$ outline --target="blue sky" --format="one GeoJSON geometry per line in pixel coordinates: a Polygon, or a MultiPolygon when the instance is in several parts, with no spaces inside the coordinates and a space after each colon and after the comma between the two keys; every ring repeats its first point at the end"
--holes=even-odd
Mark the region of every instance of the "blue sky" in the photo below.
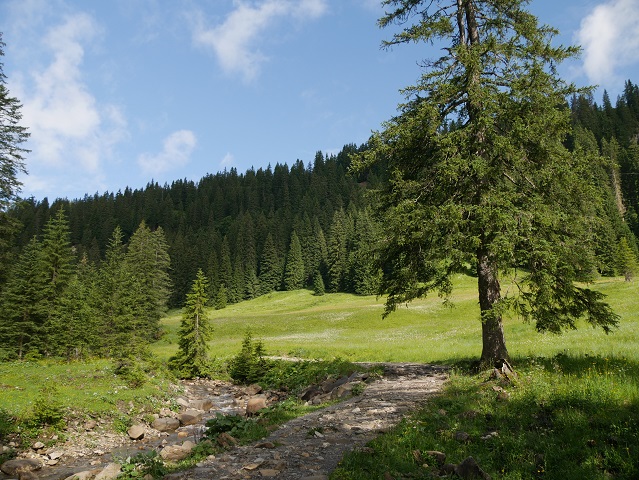
{"type": "MultiPolygon", "coordinates": [[[[362,144],[379,125],[393,115],[403,96],[397,90],[414,83],[420,74],[417,62],[430,56],[425,45],[380,49],[380,42],[391,35],[375,25],[383,11],[378,0],[0,0],[0,26],[6,45],[3,62],[10,92],[23,102],[23,125],[30,128],[28,176],[22,178],[22,196],[74,199],[92,193],[144,187],[152,179],[162,184],[181,178],[194,180],[235,166],[239,172],[278,163],[311,162],[316,151],[337,152],[347,143],[362,144]]],[[[579,43],[585,48],[581,59],[561,66],[561,76],[580,85],[599,84],[594,99],[600,102],[604,87],[614,101],[628,78],[639,84],[639,0],[533,0],[529,7],[543,22],[561,29],[561,43],[579,43]]]]}

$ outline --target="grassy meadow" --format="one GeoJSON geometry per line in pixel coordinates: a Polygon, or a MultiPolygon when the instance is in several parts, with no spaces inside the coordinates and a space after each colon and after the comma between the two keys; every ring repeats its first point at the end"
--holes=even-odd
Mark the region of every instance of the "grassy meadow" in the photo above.
{"type": "MultiPolygon", "coordinates": [[[[276,292],[220,310],[211,309],[208,313],[214,332],[210,344],[212,356],[222,359],[238,353],[245,331],[250,330],[255,337],[263,340],[269,354],[327,359],[338,357],[352,361],[407,361],[454,364],[460,361],[479,358],[481,351],[481,334],[476,279],[460,275],[456,277],[450,306],[446,306],[437,295],[413,302],[382,320],[383,298],[361,297],[345,294],[330,294],[315,297],[310,291],[276,292]]],[[[628,282],[616,278],[600,280],[595,287],[605,293],[616,312],[622,317],[619,328],[611,335],[582,323],[577,330],[558,335],[537,333],[533,325],[524,323],[519,318],[506,318],[505,335],[510,354],[514,359],[535,356],[551,356],[559,353],[624,356],[639,360],[638,338],[639,334],[638,282],[628,282]]],[[[176,352],[181,312],[173,311],[162,321],[167,334],[152,347],[154,353],[164,361],[176,352]]]]}

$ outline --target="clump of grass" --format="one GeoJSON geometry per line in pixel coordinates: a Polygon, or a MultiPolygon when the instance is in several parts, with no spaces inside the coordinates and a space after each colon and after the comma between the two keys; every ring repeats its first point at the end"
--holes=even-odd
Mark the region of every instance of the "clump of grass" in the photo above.
{"type": "Polygon", "coordinates": [[[444,452],[448,462],[456,464],[472,455],[483,469],[494,478],[510,479],[559,478],[566,480],[580,480],[614,478],[639,478],[639,373],[639,363],[623,358],[562,355],[550,357],[519,360],[519,379],[513,384],[502,384],[484,374],[471,376],[459,372],[453,375],[444,392],[421,411],[403,422],[395,430],[370,443],[370,451],[354,453],[346,457],[331,477],[335,480],[382,479],[387,472],[395,478],[430,478],[439,474],[439,466],[424,453],[432,450],[444,452]]]}

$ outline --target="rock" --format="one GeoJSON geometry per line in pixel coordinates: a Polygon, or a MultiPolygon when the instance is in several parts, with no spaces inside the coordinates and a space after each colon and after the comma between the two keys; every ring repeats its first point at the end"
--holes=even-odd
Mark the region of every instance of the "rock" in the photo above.
{"type": "Polygon", "coordinates": [[[180,424],[184,426],[197,424],[197,423],[201,422],[203,416],[201,412],[196,410],[189,409],[182,413],[178,417],[180,424]]]}
{"type": "Polygon", "coordinates": [[[434,459],[439,467],[441,467],[445,464],[446,458],[446,454],[442,452],[438,451],[427,451],[424,453],[434,459]]]}
{"type": "Polygon", "coordinates": [[[40,441],[38,441],[32,445],[32,449],[38,451],[36,450],[40,450],[44,448],[45,448],[45,444],[40,441]]]}
{"type": "Polygon", "coordinates": [[[97,427],[97,422],[94,420],[90,420],[86,422],[85,422],[83,426],[83,427],[85,431],[90,431],[97,427]]]}
{"type": "Polygon", "coordinates": [[[187,442],[182,445],[169,445],[165,447],[161,450],[160,455],[164,460],[172,462],[176,462],[185,459],[191,452],[195,445],[193,442],[187,442]]]}
{"type": "Polygon", "coordinates": [[[177,404],[185,408],[188,408],[189,404],[189,402],[185,399],[181,397],[178,397],[175,401],[177,404]]]}
{"type": "Polygon", "coordinates": [[[455,469],[455,474],[464,480],[477,479],[490,480],[491,478],[487,473],[482,470],[472,456],[469,456],[458,465],[455,469]]]}
{"type": "Polygon", "coordinates": [[[246,412],[247,415],[255,415],[259,411],[267,407],[266,402],[266,398],[261,395],[251,398],[247,401],[246,412]]]}
{"type": "Polygon", "coordinates": [[[181,431],[177,433],[178,438],[185,438],[189,436],[189,433],[186,431],[181,431]]]}
{"type": "Polygon", "coordinates": [[[143,438],[145,433],[145,429],[144,425],[134,425],[128,429],[127,433],[132,440],[139,440],[143,438]]]}
{"type": "Polygon", "coordinates": [[[440,472],[440,476],[447,476],[455,474],[457,466],[455,464],[447,463],[441,467],[440,472]]]}
{"type": "Polygon", "coordinates": [[[116,463],[110,463],[96,475],[94,480],[112,480],[116,478],[120,474],[121,470],[121,466],[116,463]]]}
{"type": "Polygon", "coordinates": [[[262,469],[260,470],[259,471],[261,476],[264,477],[276,477],[278,474],[279,476],[280,471],[273,469],[262,469]]]}
{"type": "Polygon", "coordinates": [[[97,475],[101,470],[97,469],[97,470],[84,471],[75,473],[63,480],[89,480],[97,475]]]}
{"type": "Polygon", "coordinates": [[[15,476],[19,476],[19,474],[26,472],[31,472],[39,470],[42,468],[42,464],[39,460],[33,459],[12,459],[14,460],[9,460],[0,465],[0,471],[12,477],[15,476]]]}
{"type": "Polygon", "coordinates": [[[217,443],[224,448],[229,448],[235,445],[239,442],[236,439],[226,432],[224,432],[217,436],[217,443]]]}
{"type": "Polygon", "coordinates": [[[59,462],[59,460],[57,459],[50,459],[45,462],[45,465],[50,466],[54,466],[58,464],[59,462]]]}
{"type": "Polygon", "coordinates": [[[259,384],[253,384],[245,388],[245,390],[247,395],[250,396],[254,396],[262,392],[262,388],[259,384]]]}
{"type": "Polygon", "coordinates": [[[313,475],[311,476],[305,476],[300,478],[300,480],[329,480],[329,477],[326,475],[313,475]]]}
{"type": "Polygon", "coordinates": [[[213,401],[210,399],[200,399],[198,400],[194,400],[190,403],[189,408],[192,409],[197,410],[206,411],[210,410],[213,406],[213,401]]]}
{"type": "Polygon", "coordinates": [[[256,448],[270,449],[274,449],[275,448],[275,444],[271,442],[263,442],[255,445],[256,448]]]}
{"type": "Polygon", "coordinates": [[[459,431],[454,434],[455,441],[456,440],[460,442],[466,442],[470,439],[470,435],[466,432],[462,431],[459,431]]]}
{"type": "Polygon", "coordinates": [[[175,431],[180,426],[180,422],[177,418],[166,417],[162,418],[158,418],[152,422],[151,427],[161,432],[166,432],[175,431]]]}
{"type": "Polygon", "coordinates": [[[53,451],[47,454],[50,460],[56,460],[60,459],[63,455],[63,452],[57,451],[53,451]]]}

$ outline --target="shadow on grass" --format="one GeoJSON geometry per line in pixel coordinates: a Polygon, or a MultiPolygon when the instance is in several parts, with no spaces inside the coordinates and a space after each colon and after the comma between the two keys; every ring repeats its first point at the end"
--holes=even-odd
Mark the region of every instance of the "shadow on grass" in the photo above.
{"type": "Polygon", "coordinates": [[[374,441],[365,450],[348,455],[330,478],[343,480],[402,478],[437,478],[441,473],[440,465],[425,452],[433,450],[446,453],[446,462],[457,464],[471,455],[493,479],[560,479],[564,480],[615,479],[639,479],[639,363],[625,358],[559,355],[547,358],[526,358],[514,359],[519,376],[513,383],[491,378],[489,372],[468,374],[469,362],[457,362],[451,380],[442,394],[432,400],[419,412],[403,421],[397,428],[374,441]]]}

